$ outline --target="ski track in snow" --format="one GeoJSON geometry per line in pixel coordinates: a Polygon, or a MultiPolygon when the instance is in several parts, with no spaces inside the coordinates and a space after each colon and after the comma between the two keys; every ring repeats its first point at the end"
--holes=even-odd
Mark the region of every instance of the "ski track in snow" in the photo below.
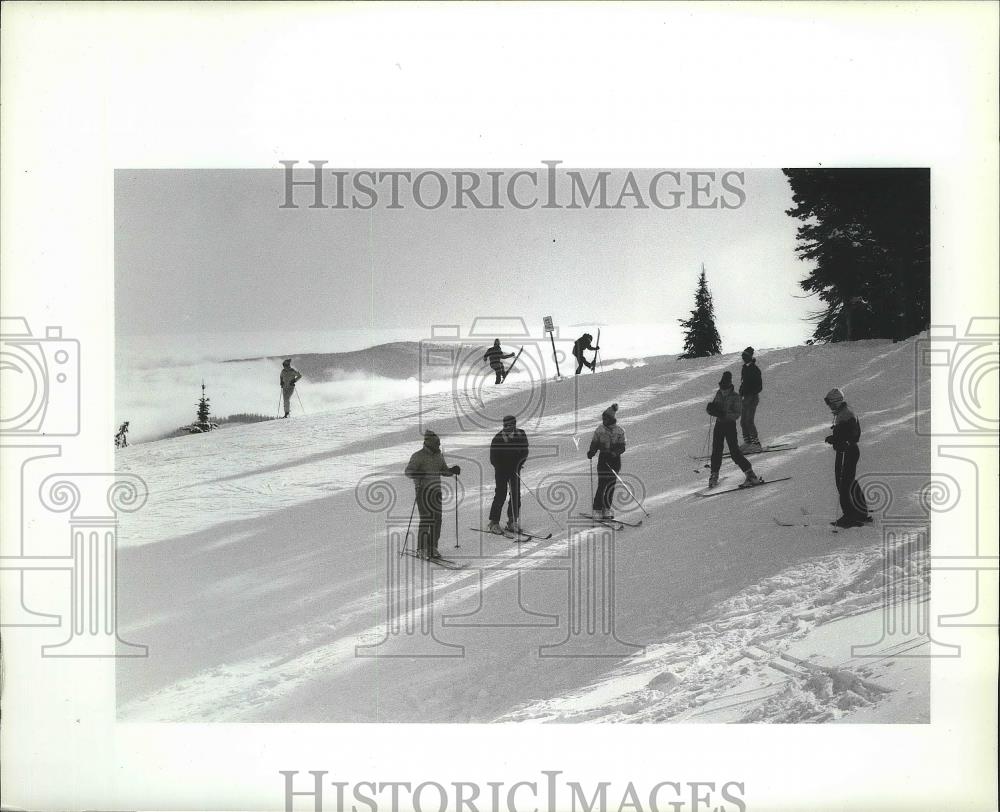
{"type": "MultiPolygon", "coordinates": [[[[921,471],[929,466],[929,446],[914,440],[911,342],[796,347],[760,353],[766,389],[757,415],[766,442],[799,444],[797,449],[750,458],[759,474],[792,482],[700,501],[693,494],[707,483],[687,455],[700,451],[708,425],[704,411],[723,369],[739,374],[738,356],[682,361],[646,359],[547,385],[546,413],[529,431],[533,447],[558,444],[558,457],[531,456],[526,481],[536,486],[558,474],[576,476],[587,490],[586,460],[580,461],[601,411],[616,400],[629,442],[623,473],[641,478],[646,508],[655,514],[641,528],[628,528],[617,539],[621,588],[637,599],[657,602],[657,611],[672,619],[660,626],[634,606],[619,619],[619,639],[640,635],[645,653],[619,660],[592,663],[550,683],[562,687],[539,699],[544,683],[528,684],[503,712],[488,714],[474,706],[455,711],[485,721],[694,721],[705,706],[745,682],[745,669],[763,669],[741,653],[767,640],[770,646],[799,639],[818,623],[876,606],[882,597],[879,533],[870,529],[835,535],[821,525],[834,516],[833,456],[822,440],[831,423],[821,397],[834,384],[845,389],[863,424],[860,471],[921,471]],[[699,609],[659,608],[656,569],[681,577],[691,566],[688,601],[699,578],[710,580],[699,609]],[[729,570],[730,544],[761,548],[771,573],[750,584],[738,565],[729,570]],[[776,528],[770,516],[808,514],[819,528],[776,528]]],[[[119,680],[119,718],[138,721],[256,721],[313,693],[316,686],[368,671],[374,659],[355,657],[356,646],[380,640],[385,631],[385,599],[378,582],[385,552],[373,553],[371,524],[383,517],[363,513],[351,498],[359,479],[380,471],[401,488],[397,513],[412,491],[399,472],[421,441],[414,420],[423,415],[443,437],[445,456],[483,455],[494,430],[461,434],[451,391],[375,405],[347,413],[307,416],[144,444],[117,452],[117,469],[144,477],[150,492],[147,506],[121,517],[119,543],[126,562],[148,567],[154,586],[171,595],[173,577],[183,593],[186,562],[209,559],[222,566],[217,579],[194,586],[177,605],[151,605],[140,584],[122,583],[125,604],[133,610],[121,613],[123,636],[142,642],[144,634],[157,633],[159,646],[141,663],[125,663],[119,680]],[[286,598],[302,587],[302,573],[315,569],[313,551],[324,551],[330,524],[317,518],[332,497],[343,514],[336,517],[337,535],[361,550],[360,569],[331,570],[328,592],[286,598]],[[314,504],[293,557],[280,559],[287,572],[269,561],[270,549],[258,549],[267,529],[280,556],[285,517],[299,517],[314,504]],[[288,622],[257,635],[240,629],[240,605],[266,614],[281,595],[288,622]],[[208,652],[184,659],[184,647],[198,633],[208,652]],[[174,573],[144,563],[166,561],[174,573]],[[133,687],[128,668],[143,679],[133,687]]],[[[459,572],[436,571],[432,585],[437,618],[564,555],[588,531],[519,547],[505,544],[490,550],[490,567],[459,572]]],[[[747,721],[833,718],[844,710],[790,693],[747,711],[747,721]]],[[[505,386],[484,389],[483,403],[498,412],[530,393],[531,380],[513,375],[505,386]]],[[[470,680],[494,679],[499,663],[524,654],[512,629],[508,649],[481,663],[467,662],[470,680]]],[[[475,483],[463,472],[464,504],[488,505],[493,482],[475,483]]],[[[527,493],[522,498],[529,527],[540,530],[551,522],[527,493]]],[[[907,576],[926,591],[925,562],[914,558],[907,576]]],[[[454,516],[446,511],[441,546],[449,548],[454,516]]],[[[722,473],[739,473],[726,457],[722,473]]]]}

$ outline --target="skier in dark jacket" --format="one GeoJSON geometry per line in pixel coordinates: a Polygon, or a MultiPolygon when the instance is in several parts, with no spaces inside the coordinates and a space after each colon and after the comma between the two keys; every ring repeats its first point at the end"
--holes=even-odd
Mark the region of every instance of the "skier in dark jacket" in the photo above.
{"type": "Polygon", "coordinates": [[[707,412],[716,418],[713,433],[713,439],[710,468],[709,488],[717,487],[723,454],[723,443],[728,446],[731,458],[740,468],[747,477],[740,487],[746,487],[762,484],[763,480],[754,473],[751,465],[740,451],[737,439],[736,422],[742,415],[742,405],[740,395],[734,391],[731,372],[725,370],[719,382],[719,388],[715,396],[706,408],[707,412]]]}
{"type": "Polygon", "coordinates": [[[291,359],[285,359],[283,362],[283,367],[279,377],[279,384],[281,388],[284,408],[283,418],[288,418],[290,413],[290,405],[296,382],[301,379],[302,375],[291,366],[291,359]]]}
{"type": "Polygon", "coordinates": [[[496,375],[495,384],[500,384],[507,375],[501,360],[514,357],[514,353],[503,353],[501,348],[499,339],[495,339],[493,346],[487,350],[482,359],[489,363],[496,375]]]}
{"type": "Polygon", "coordinates": [[[741,427],[744,441],[739,450],[744,453],[761,452],[761,446],[755,422],[755,415],[759,401],[759,395],[762,390],[762,375],[754,357],[754,347],[747,347],[742,354],[743,366],[741,372],[741,382],[739,391],[742,401],[741,427]]]}
{"type": "Polygon", "coordinates": [[[499,524],[502,509],[509,490],[510,498],[507,507],[507,530],[516,533],[520,531],[520,471],[529,454],[529,445],[525,432],[516,427],[516,418],[512,415],[508,415],[503,418],[503,429],[493,437],[490,449],[490,463],[494,467],[496,487],[494,498],[490,509],[488,531],[497,534],[503,534],[499,524]]]}
{"type": "Polygon", "coordinates": [[[626,439],[624,431],[617,423],[616,415],[619,404],[614,403],[602,413],[602,423],[595,431],[587,455],[590,460],[598,453],[598,483],[593,502],[593,517],[598,518],[614,519],[613,499],[617,479],[616,475],[621,469],[621,457],[626,448],[626,439]]]}
{"type": "Polygon", "coordinates": [[[423,447],[412,455],[405,470],[405,475],[414,481],[415,491],[415,500],[419,514],[418,537],[418,555],[429,558],[441,558],[438,547],[442,524],[443,501],[440,480],[441,476],[458,476],[462,471],[458,465],[447,467],[441,449],[440,437],[431,430],[424,433],[423,447]]]}
{"type": "Polygon", "coordinates": [[[825,396],[824,401],[834,414],[832,433],[825,438],[825,442],[833,446],[836,451],[835,466],[835,480],[838,491],[842,515],[831,524],[843,528],[859,527],[872,521],[865,498],[856,480],[856,471],[860,453],[857,445],[860,438],[860,423],[846,402],[841,390],[835,387],[825,396]]]}
{"type": "Polygon", "coordinates": [[[596,352],[600,349],[599,346],[592,346],[591,343],[593,337],[590,333],[585,333],[574,342],[572,353],[577,362],[575,374],[580,374],[582,368],[585,366],[589,368],[593,371],[596,366],[596,352]],[[590,362],[586,361],[583,354],[587,350],[591,350],[595,352],[594,360],[590,362]]]}

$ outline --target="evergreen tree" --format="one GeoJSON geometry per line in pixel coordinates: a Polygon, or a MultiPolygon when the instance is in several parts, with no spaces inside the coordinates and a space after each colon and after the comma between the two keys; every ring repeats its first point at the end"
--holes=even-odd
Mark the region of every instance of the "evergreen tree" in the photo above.
{"type": "Polygon", "coordinates": [[[218,425],[210,420],[210,407],[209,405],[210,399],[205,396],[205,385],[203,380],[201,387],[202,389],[202,394],[197,406],[197,418],[195,422],[183,430],[194,433],[206,432],[218,428],[218,425]]]}
{"type": "Polygon", "coordinates": [[[809,275],[799,283],[803,290],[818,296],[825,306],[813,315],[816,322],[813,340],[829,342],[867,338],[905,338],[927,328],[930,318],[930,177],[927,169],[785,169],[796,205],[786,213],[799,220],[797,252],[800,259],[814,263],[809,275]]]}
{"type": "Polygon", "coordinates": [[[684,359],[709,356],[721,353],[721,339],[715,325],[713,300],[707,284],[705,268],[703,263],[695,295],[695,309],[691,311],[691,318],[677,321],[685,328],[685,337],[683,353],[679,358],[684,359]]]}

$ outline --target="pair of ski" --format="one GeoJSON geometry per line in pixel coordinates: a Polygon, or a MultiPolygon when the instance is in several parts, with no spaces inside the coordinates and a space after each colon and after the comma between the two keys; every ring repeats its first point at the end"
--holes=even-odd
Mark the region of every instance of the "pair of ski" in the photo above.
{"type": "Polygon", "coordinates": [[[462,570],[468,567],[468,563],[459,562],[439,556],[437,557],[429,557],[417,552],[404,549],[403,553],[408,556],[427,563],[436,565],[449,570],[462,570]]]}
{"type": "Polygon", "coordinates": [[[695,492],[694,496],[705,497],[710,497],[738,491],[744,491],[749,490],[766,485],[790,480],[792,477],[787,477],[765,480],[761,480],[758,484],[754,485],[742,484],[736,487],[719,490],[715,489],[702,490],[695,492]]]}
{"type": "Polygon", "coordinates": [[[519,350],[511,364],[506,370],[501,377],[501,381],[504,381],[516,364],[524,348],[523,349],[523,345],[519,350]]]}
{"type": "Polygon", "coordinates": [[[617,519],[609,519],[595,516],[589,513],[579,513],[580,516],[591,520],[596,525],[602,525],[620,531],[627,527],[637,528],[642,524],[642,520],[635,522],[627,522],[617,519]]]}
{"type": "Polygon", "coordinates": [[[551,532],[545,535],[535,534],[524,531],[516,531],[505,530],[498,534],[483,528],[473,527],[469,529],[488,535],[496,535],[504,537],[516,543],[520,543],[533,540],[546,540],[551,539],[553,534],[551,532]]]}

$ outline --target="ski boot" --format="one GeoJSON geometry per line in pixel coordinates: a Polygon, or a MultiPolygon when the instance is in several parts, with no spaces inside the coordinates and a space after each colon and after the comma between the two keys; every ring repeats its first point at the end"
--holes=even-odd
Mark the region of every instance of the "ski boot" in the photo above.
{"type": "Polygon", "coordinates": [[[763,484],[764,480],[757,475],[751,467],[746,473],[746,480],[738,487],[743,488],[747,488],[763,484]]]}
{"type": "Polygon", "coordinates": [[[487,527],[487,532],[498,535],[503,535],[503,531],[499,523],[495,521],[490,521],[487,527]]]}
{"type": "Polygon", "coordinates": [[[506,532],[515,534],[516,535],[520,533],[519,523],[512,520],[508,521],[505,527],[506,532]]]}
{"type": "Polygon", "coordinates": [[[716,470],[710,473],[708,485],[709,489],[717,487],[719,482],[719,474],[716,470]]]}
{"type": "Polygon", "coordinates": [[[614,520],[615,516],[614,515],[614,511],[610,509],[605,509],[601,511],[601,518],[605,520],[614,520]]]}

